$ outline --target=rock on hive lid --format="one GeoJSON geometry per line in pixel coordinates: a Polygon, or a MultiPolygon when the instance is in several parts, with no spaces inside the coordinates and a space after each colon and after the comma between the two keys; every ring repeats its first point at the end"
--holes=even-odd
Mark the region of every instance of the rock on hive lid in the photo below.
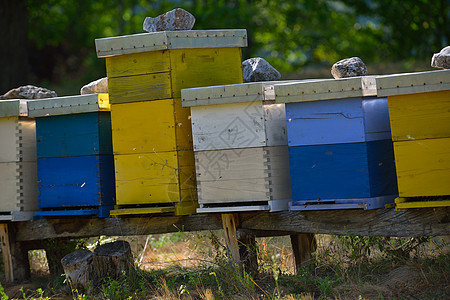
{"type": "Polygon", "coordinates": [[[144,33],[131,35],[97,39],[95,40],[97,57],[105,57],[124,54],[133,53],[172,49],[199,48],[239,47],[247,47],[247,33],[245,29],[230,29],[228,30],[197,30],[175,31],[167,31],[148,33],[144,33]]]}

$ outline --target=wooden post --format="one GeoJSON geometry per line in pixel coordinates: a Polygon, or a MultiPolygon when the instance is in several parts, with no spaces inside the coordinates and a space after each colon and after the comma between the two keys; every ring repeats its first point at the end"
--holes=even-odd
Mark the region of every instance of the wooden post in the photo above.
{"type": "Polygon", "coordinates": [[[311,254],[315,251],[317,246],[314,234],[308,233],[299,233],[297,234],[291,234],[290,237],[291,241],[295,267],[295,274],[298,274],[300,268],[305,266],[311,263],[311,254]]]}
{"type": "Polygon", "coordinates": [[[20,281],[22,282],[26,280],[30,279],[30,267],[28,259],[28,252],[26,248],[22,243],[15,241],[14,229],[11,224],[3,223],[0,226],[0,230],[1,246],[5,273],[5,277],[8,282],[20,281]]]}
{"type": "Polygon", "coordinates": [[[258,270],[257,252],[256,250],[257,246],[256,237],[253,231],[238,229],[237,234],[238,241],[239,247],[239,255],[242,262],[245,268],[246,272],[253,274],[257,274],[258,270]]]}
{"type": "Polygon", "coordinates": [[[238,216],[235,214],[222,214],[222,220],[225,239],[226,245],[229,253],[233,261],[238,264],[240,263],[240,255],[238,242],[237,237],[236,227],[238,226],[238,216]]]}

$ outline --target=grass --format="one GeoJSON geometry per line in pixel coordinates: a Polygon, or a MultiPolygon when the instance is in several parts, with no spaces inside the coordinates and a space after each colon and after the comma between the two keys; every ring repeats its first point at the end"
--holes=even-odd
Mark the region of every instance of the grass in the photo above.
{"type": "MultiPolygon", "coordinates": [[[[54,280],[41,275],[45,270],[35,273],[33,282],[23,286],[22,293],[19,287],[4,285],[4,291],[0,291],[2,300],[6,297],[24,299],[446,299],[450,299],[449,280],[450,263],[449,246],[442,238],[397,238],[317,235],[318,246],[312,263],[295,274],[289,237],[259,238],[257,251],[259,272],[251,275],[229,261],[223,239],[220,232],[180,233],[128,238],[135,256],[135,268],[129,273],[116,280],[106,278],[102,285],[92,290],[90,296],[84,291],[71,291],[67,284],[60,284],[61,280],[54,280]]],[[[103,238],[86,241],[91,245],[109,241],[103,238]]],[[[32,255],[33,259],[39,261],[34,255],[45,259],[45,255],[37,253],[32,255]]],[[[46,264],[31,261],[38,267],[46,264]]]]}

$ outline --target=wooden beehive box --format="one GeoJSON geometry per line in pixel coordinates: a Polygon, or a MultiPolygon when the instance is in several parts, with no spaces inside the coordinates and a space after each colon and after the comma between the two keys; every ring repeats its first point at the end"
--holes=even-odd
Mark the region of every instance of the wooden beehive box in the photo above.
{"type": "Polygon", "coordinates": [[[108,216],[115,202],[114,181],[114,164],[112,152],[110,114],[110,107],[107,94],[94,94],[88,95],[52,98],[35,101],[29,105],[29,115],[35,117],[36,123],[37,167],[39,194],[39,205],[40,211],[35,214],[41,216],[86,215],[108,216]]]}
{"type": "Polygon", "coordinates": [[[269,210],[274,211],[287,209],[287,204],[291,196],[289,181],[289,171],[284,104],[274,104],[273,83],[269,82],[259,82],[242,84],[186,89],[182,91],[183,106],[191,107],[191,117],[198,190],[198,201],[201,206],[196,212],[216,212],[262,210],[269,210]]]}
{"type": "Polygon", "coordinates": [[[389,122],[387,99],[374,97],[376,93],[374,77],[355,77],[357,78],[322,80],[275,85],[276,103],[286,103],[286,115],[292,194],[291,210],[349,209],[354,208],[372,209],[381,207],[393,201],[397,193],[394,158],[389,122]]]}
{"type": "Polygon", "coordinates": [[[35,125],[34,119],[28,117],[27,100],[18,99],[16,100],[0,100],[0,220],[15,221],[20,221],[29,220],[33,218],[34,211],[38,209],[36,170],[36,148],[35,125]]]}
{"type": "Polygon", "coordinates": [[[147,33],[96,40],[97,56],[106,58],[109,96],[112,104],[111,113],[116,174],[117,207],[111,214],[117,215],[173,212],[178,215],[193,213],[198,205],[195,178],[195,171],[190,116],[190,110],[181,106],[180,92],[182,88],[242,82],[241,52],[240,48],[247,45],[246,30],[222,30],[192,31],[185,31],[147,33]]]}
{"type": "Polygon", "coordinates": [[[405,208],[450,206],[450,138],[450,70],[388,75],[377,78],[378,96],[388,97],[389,110],[397,171],[397,175],[400,199],[396,200],[398,209],[405,208]]]}
{"type": "Polygon", "coordinates": [[[142,101],[180,98],[181,89],[194,87],[223,84],[242,83],[241,48],[247,46],[246,30],[231,30],[207,30],[167,31],[151,33],[146,33],[108,38],[96,39],[97,57],[106,57],[106,63],[110,101],[113,104],[142,101]]]}

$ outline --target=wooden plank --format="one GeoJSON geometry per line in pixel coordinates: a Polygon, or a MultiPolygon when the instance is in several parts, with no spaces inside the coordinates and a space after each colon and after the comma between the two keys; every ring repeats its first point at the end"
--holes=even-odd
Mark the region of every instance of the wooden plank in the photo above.
{"type": "Polygon", "coordinates": [[[361,77],[357,77],[337,79],[332,79],[310,80],[294,83],[283,83],[274,85],[276,102],[279,103],[298,102],[323,100],[338,99],[356,97],[376,96],[375,76],[365,76],[361,77]]]}
{"type": "Polygon", "coordinates": [[[197,151],[252,147],[260,147],[266,145],[264,117],[262,102],[250,102],[246,103],[237,103],[195,107],[191,109],[191,116],[194,150],[197,151]]]}
{"type": "Polygon", "coordinates": [[[173,98],[181,98],[181,89],[208,86],[243,83],[241,49],[237,47],[232,48],[196,49],[180,49],[170,50],[171,70],[172,93],[173,98]]]}
{"type": "Polygon", "coordinates": [[[243,47],[247,47],[247,34],[245,29],[230,29],[226,30],[198,30],[178,31],[172,32],[168,31],[149,33],[144,33],[125,36],[120,36],[108,38],[96,39],[95,43],[98,57],[104,57],[132,53],[154,51],[168,49],[199,48],[243,47]]]}
{"type": "MultiPolygon", "coordinates": [[[[382,209],[365,211],[359,210],[331,211],[285,212],[272,213],[264,212],[240,213],[240,228],[261,231],[261,236],[268,236],[272,234],[314,233],[344,235],[356,234],[366,236],[397,236],[402,237],[441,236],[450,234],[450,208],[446,207],[442,208],[428,208],[397,211],[393,209],[382,209]]],[[[143,235],[185,231],[218,230],[222,229],[222,222],[216,214],[208,214],[204,215],[176,216],[164,216],[150,215],[145,217],[125,218],[89,218],[36,220],[28,222],[13,223],[17,231],[15,235],[17,241],[32,241],[51,238],[67,237],[78,238],[103,235],[112,236],[143,235]]]]}
{"type": "Polygon", "coordinates": [[[131,76],[126,76],[114,78],[108,78],[108,89],[111,104],[145,101],[153,100],[166,99],[172,98],[172,87],[170,77],[170,72],[163,72],[161,73],[147,74],[131,76]]]}
{"type": "Polygon", "coordinates": [[[22,99],[12,99],[10,100],[0,100],[0,118],[5,117],[13,117],[24,116],[28,116],[28,100],[22,99]]]}
{"type": "Polygon", "coordinates": [[[105,111],[110,111],[110,103],[108,94],[88,94],[86,95],[81,95],[41,99],[28,102],[29,117],[42,117],[60,115],[105,111]]]}
{"type": "Polygon", "coordinates": [[[99,156],[83,156],[73,157],[39,158],[37,161],[37,169],[39,188],[39,207],[42,208],[82,207],[89,206],[110,205],[114,205],[114,164],[112,155],[101,155],[99,156]]]}
{"type": "Polygon", "coordinates": [[[187,201],[192,201],[192,193],[180,191],[189,190],[195,188],[195,171],[193,153],[192,151],[173,151],[169,152],[165,152],[138,154],[120,155],[115,156],[117,205],[121,205],[174,202],[187,201]]]}
{"type": "Polygon", "coordinates": [[[240,263],[240,259],[239,246],[237,238],[236,228],[238,225],[239,220],[237,215],[233,214],[222,214],[222,219],[225,241],[226,245],[229,253],[234,263],[238,264],[240,263]]]}
{"type": "MultiPolygon", "coordinates": [[[[19,118],[18,126],[19,140],[19,153],[20,161],[27,162],[36,162],[36,125],[34,119],[23,118],[19,118]]],[[[0,139],[3,144],[3,140],[1,137],[0,139]]]]}
{"type": "Polygon", "coordinates": [[[421,93],[403,95],[389,96],[389,111],[392,129],[392,140],[397,141],[414,140],[430,138],[437,138],[450,137],[450,90],[445,91],[421,93]]]}
{"type": "Polygon", "coordinates": [[[411,73],[397,74],[382,76],[378,76],[376,80],[377,86],[377,93],[379,97],[381,96],[404,95],[408,94],[429,92],[449,90],[450,88],[450,70],[436,70],[432,71],[411,73]]]}
{"type": "Polygon", "coordinates": [[[450,186],[449,182],[450,174],[450,138],[443,138],[439,139],[430,139],[411,141],[394,142],[394,150],[396,163],[399,193],[400,197],[433,196],[450,195],[450,186]]]}
{"type": "Polygon", "coordinates": [[[40,117],[36,118],[37,158],[61,157],[112,154],[111,127],[110,115],[109,112],[93,112],[86,113],[63,115],[47,117],[40,117]]]}
{"type": "Polygon", "coordinates": [[[10,282],[14,282],[14,272],[11,252],[11,248],[9,236],[8,225],[7,223],[0,223],[0,235],[2,258],[4,259],[2,260],[4,268],[4,272],[6,281],[10,282]]]}
{"type": "Polygon", "coordinates": [[[117,104],[112,105],[111,116],[114,154],[150,153],[166,151],[185,150],[192,149],[192,137],[189,108],[182,108],[180,99],[165,99],[152,101],[117,104]]]}
{"type": "Polygon", "coordinates": [[[327,199],[366,198],[396,194],[394,162],[392,158],[392,144],[390,140],[361,143],[322,145],[289,147],[290,166],[293,200],[327,199]]]}
{"type": "Polygon", "coordinates": [[[137,53],[128,54],[109,57],[106,58],[106,66],[108,78],[112,78],[119,77],[166,72],[170,72],[170,64],[169,53],[166,49],[165,51],[157,51],[137,53]]]}

